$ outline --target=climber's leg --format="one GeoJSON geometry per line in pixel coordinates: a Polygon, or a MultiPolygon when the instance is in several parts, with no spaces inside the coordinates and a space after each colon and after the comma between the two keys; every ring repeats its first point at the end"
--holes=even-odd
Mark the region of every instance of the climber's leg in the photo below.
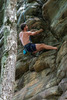
{"type": "Polygon", "coordinates": [[[57,50],[57,47],[50,46],[43,43],[41,44],[35,44],[36,46],[36,50],[39,51],[43,50],[44,49],[52,49],[57,50]]]}

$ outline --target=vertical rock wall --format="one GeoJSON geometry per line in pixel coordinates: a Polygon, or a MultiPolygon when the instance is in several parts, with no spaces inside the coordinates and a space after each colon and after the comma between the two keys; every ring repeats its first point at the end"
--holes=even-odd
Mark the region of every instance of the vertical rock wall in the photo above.
{"type": "Polygon", "coordinates": [[[35,43],[44,43],[58,47],[58,49],[57,51],[53,50],[48,50],[50,51],[45,50],[38,53],[37,52],[38,57],[31,57],[31,55],[29,54],[23,55],[22,51],[23,49],[23,47],[18,37],[18,52],[16,68],[16,82],[15,95],[14,100],[65,100],[67,91],[67,53],[67,1],[65,0],[32,0],[34,1],[28,0],[19,0],[17,6],[17,15],[18,19],[17,23],[18,27],[18,35],[21,30],[20,31],[20,27],[21,23],[25,22],[28,26],[30,31],[31,30],[35,30],[34,31],[38,29],[43,28],[44,32],[41,33],[41,34],[31,37],[32,42],[35,43]]]}

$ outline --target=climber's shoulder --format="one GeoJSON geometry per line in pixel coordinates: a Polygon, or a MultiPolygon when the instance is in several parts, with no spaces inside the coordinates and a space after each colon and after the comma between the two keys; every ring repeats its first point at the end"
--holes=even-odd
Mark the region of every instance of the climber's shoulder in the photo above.
{"type": "Polygon", "coordinates": [[[29,35],[31,35],[33,33],[30,31],[25,32],[29,35]]]}
{"type": "Polygon", "coordinates": [[[23,36],[21,35],[24,34],[31,35],[33,33],[30,31],[22,32],[22,30],[19,34],[19,37],[23,36]]]}

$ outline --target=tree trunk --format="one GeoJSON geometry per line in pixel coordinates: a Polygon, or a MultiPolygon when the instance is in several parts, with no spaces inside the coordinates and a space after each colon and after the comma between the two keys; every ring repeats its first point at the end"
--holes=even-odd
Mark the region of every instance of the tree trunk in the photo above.
{"type": "Polygon", "coordinates": [[[4,51],[3,56],[1,62],[2,67],[1,70],[2,87],[1,99],[4,100],[13,100],[12,97],[13,99],[14,91],[15,76],[15,75],[16,57],[17,59],[17,36],[16,21],[17,21],[16,12],[17,0],[6,0],[5,3],[4,19],[3,23],[4,25],[4,51]]]}

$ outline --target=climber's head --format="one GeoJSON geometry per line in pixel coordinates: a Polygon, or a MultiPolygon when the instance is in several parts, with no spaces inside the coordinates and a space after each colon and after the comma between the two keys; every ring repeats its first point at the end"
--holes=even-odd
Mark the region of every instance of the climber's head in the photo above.
{"type": "Polygon", "coordinates": [[[24,30],[27,31],[28,29],[28,28],[27,24],[23,23],[22,25],[21,23],[21,30],[24,31],[24,30]]]}

